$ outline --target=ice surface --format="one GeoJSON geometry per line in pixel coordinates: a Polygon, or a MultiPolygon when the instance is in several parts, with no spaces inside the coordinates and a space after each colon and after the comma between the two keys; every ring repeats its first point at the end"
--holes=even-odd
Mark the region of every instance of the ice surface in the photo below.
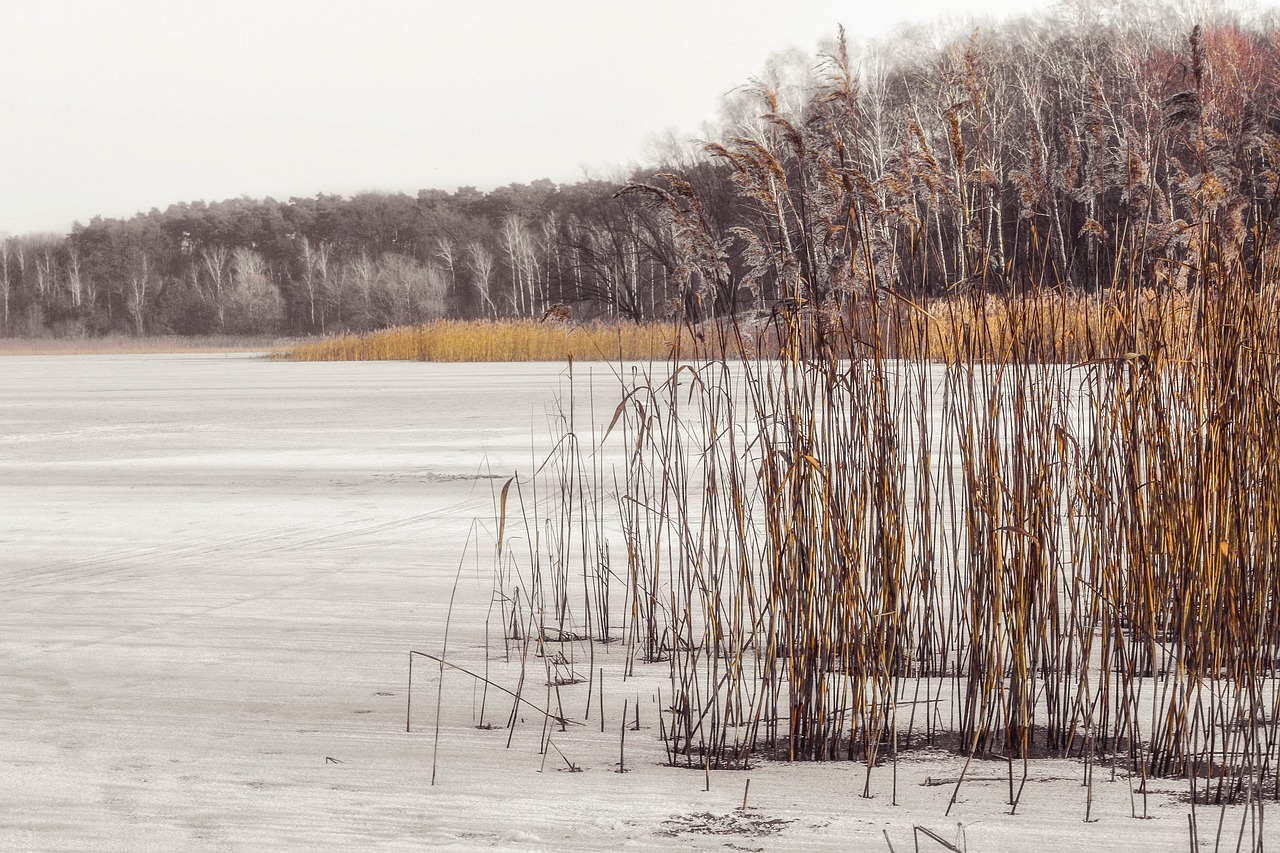
{"type": "MultiPolygon", "coordinates": [[[[886,849],[910,850],[916,823],[953,840],[961,823],[969,850],[1186,849],[1186,809],[1173,782],[1148,789],[1145,811],[1136,781],[1096,768],[1090,824],[1081,764],[1037,760],[1016,816],[1009,816],[1007,766],[981,761],[946,818],[951,786],[924,783],[958,776],[964,760],[942,752],[916,752],[893,773],[878,768],[870,800],[861,797],[865,769],[855,764],[795,765],[765,762],[741,773],[701,772],[664,768],[656,712],[667,672],[654,665],[623,682],[620,648],[599,646],[579,671],[604,671],[605,733],[595,705],[587,718],[586,682],[552,691],[539,680],[527,696],[587,724],[551,734],[559,753],[539,754],[544,720],[525,712],[508,732],[509,698],[457,672],[445,673],[436,786],[431,787],[438,670],[423,658],[416,662],[411,734],[404,732],[409,649],[439,653],[456,577],[448,657],[478,671],[486,666],[484,623],[490,602],[493,495],[513,470],[529,471],[564,379],[562,366],[389,363],[279,363],[249,357],[129,355],[0,358],[0,849],[77,850],[468,849],[886,849]],[[626,732],[626,774],[617,773],[622,702],[641,709],[640,730],[626,732]],[[751,779],[748,812],[738,814],[747,777],[751,779]]],[[[500,630],[490,627],[488,665],[493,681],[515,687],[520,664],[504,661],[500,630]]],[[[613,409],[608,378],[597,383],[598,420],[606,423],[613,409]]],[[[1201,837],[1210,839],[1219,813],[1201,810],[1201,837]]]]}

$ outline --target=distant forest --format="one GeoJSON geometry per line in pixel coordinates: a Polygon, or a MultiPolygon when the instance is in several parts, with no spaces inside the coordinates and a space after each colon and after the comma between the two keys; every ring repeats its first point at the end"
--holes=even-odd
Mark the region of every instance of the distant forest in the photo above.
{"type": "Polygon", "coordinates": [[[515,184],[488,192],[424,190],[417,193],[179,203],[126,219],[95,218],[67,233],[12,236],[0,242],[0,334],[11,336],[134,334],[313,334],[365,330],[438,318],[543,317],[657,319],[769,313],[784,298],[822,303],[868,286],[916,300],[971,291],[1002,292],[1048,284],[1085,291],[1119,285],[1195,287],[1209,222],[1243,235],[1243,262],[1269,241],[1280,205],[1280,29],[1273,15],[1226,16],[1200,22],[1159,4],[1076,5],[1039,17],[959,32],[917,27],[881,45],[846,46],[843,36],[818,58],[784,55],[728,98],[706,143],[669,146],[661,161],[620,181],[515,184]]]}

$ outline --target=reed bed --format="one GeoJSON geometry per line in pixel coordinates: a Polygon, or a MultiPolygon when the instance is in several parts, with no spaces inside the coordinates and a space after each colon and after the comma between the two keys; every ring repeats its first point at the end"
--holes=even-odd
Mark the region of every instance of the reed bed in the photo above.
{"type": "MultiPolygon", "coordinates": [[[[1132,349],[1130,339],[1113,334],[1116,311],[1127,310],[1140,337],[1171,343],[1185,330],[1177,318],[1196,309],[1186,294],[1140,292],[1132,306],[1119,306],[1105,295],[1065,290],[1039,295],[978,293],[921,300],[895,300],[882,305],[874,316],[827,318],[828,311],[805,311],[821,329],[846,324],[842,335],[828,336],[826,345],[847,358],[860,358],[874,340],[886,358],[918,358],[941,363],[957,360],[962,351],[984,362],[1031,358],[1047,363],[1073,363],[1095,358],[1121,358],[1132,349]]],[[[351,360],[409,360],[455,362],[558,361],[648,361],[669,359],[674,353],[687,358],[706,350],[708,340],[719,341],[721,354],[728,359],[776,357],[787,343],[786,309],[779,307],[770,314],[703,322],[680,331],[671,324],[584,324],[519,321],[440,321],[416,327],[398,327],[372,333],[333,337],[300,343],[280,352],[280,357],[300,361],[351,360]]]]}
{"type": "Polygon", "coordinates": [[[468,321],[442,320],[414,327],[398,327],[367,334],[332,337],[294,347],[283,355],[290,360],[302,361],[351,360],[411,360],[445,362],[483,362],[640,360],[665,359],[672,351],[669,326],[628,323],[575,325],[527,320],[495,321],[468,321]]]}

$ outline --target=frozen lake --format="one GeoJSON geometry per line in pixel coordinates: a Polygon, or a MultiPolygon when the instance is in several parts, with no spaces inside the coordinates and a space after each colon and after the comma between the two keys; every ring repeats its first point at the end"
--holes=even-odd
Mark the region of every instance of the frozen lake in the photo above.
{"type": "MultiPolygon", "coordinates": [[[[483,621],[492,588],[490,544],[462,559],[473,524],[492,525],[494,492],[516,468],[527,473],[563,383],[563,366],[388,363],[284,363],[221,355],[8,357],[0,364],[0,850],[188,850],[503,848],[884,849],[883,830],[904,850],[917,822],[954,837],[958,819],[973,850],[1101,848],[1124,838],[1129,849],[1161,850],[1186,843],[1185,808],[1154,788],[1155,822],[1131,819],[1130,786],[1117,779],[1094,790],[1095,823],[1084,824],[1079,767],[1067,761],[1039,761],[1017,817],[1010,818],[997,767],[975,772],[950,818],[942,818],[951,788],[921,783],[959,772],[961,758],[925,753],[903,768],[896,808],[884,772],[871,800],[859,798],[865,769],[855,765],[761,765],[744,773],[701,774],[662,767],[655,692],[666,676],[661,667],[623,684],[620,653],[601,649],[596,664],[605,667],[607,733],[597,730],[599,712],[555,741],[568,758],[539,755],[541,718],[525,718],[512,734],[504,727],[510,703],[491,714],[496,730],[475,728],[476,684],[460,674],[445,680],[437,786],[430,787],[437,678],[429,665],[415,670],[414,732],[404,732],[408,649],[439,651],[454,578],[459,576],[449,651],[469,666],[485,666],[483,621]],[[641,704],[641,727],[626,738],[627,775],[616,774],[622,702],[641,704]],[[749,776],[751,811],[734,818],[749,776]],[[572,760],[583,773],[560,772],[572,760]]],[[[586,685],[566,686],[562,701],[582,720],[586,685]]],[[[609,420],[615,384],[601,382],[597,420],[609,420]]],[[[496,656],[494,681],[513,684],[515,673],[496,656]]]]}

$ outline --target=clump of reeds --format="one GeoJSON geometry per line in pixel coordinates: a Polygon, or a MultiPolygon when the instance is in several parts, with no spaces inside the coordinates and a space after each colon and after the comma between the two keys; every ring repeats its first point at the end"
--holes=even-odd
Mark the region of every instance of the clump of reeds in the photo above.
{"type": "MultiPolygon", "coordinates": [[[[1279,638],[1275,568],[1280,455],[1266,423],[1280,414],[1275,354],[1256,344],[1280,335],[1275,293],[1224,281],[1166,337],[1151,331],[1145,351],[1066,364],[1042,359],[1045,339],[1015,334],[1007,358],[979,331],[943,363],[922,356],[846,358],[849,330],[880,305],[851,298],[848,317],[798,313],[783,321],[781,357],[758,358],[683,327],[691,354],[629,380],[609,428],[620,447],[616,540],[626,558],[625,584],[617,584],[601,507],[611,476],[601,471],[599,433],[588,452],[570,424],[547,467],[554,479],[532,521],[530,574],[520,585],[544,637],[609,637],[609,595],[624,601],[626,640],[636,659],[669,665],[673,687],[665,727],[673,762],[741,767],[760,749],[791,759],[855,758],[869,767],[921,740],[1023,761],[1038,754],[1124,759],[1140,774],[1196,777],[1200,796],[1240,798],[1274,786],[1279,638]]],[[[1114,337],[1135,320],[1113,303],[1114,337]]]]}
{"type": "MultiPolygon", "coordinates": [[[[1015,290],[980,287],[934,301],[908,298],[880,279],[882,265],[855,236],[877,226],[874,201],[824,161],[818,132],[770,115],[779,130],[774,148],[750,139],[720,150],[764,223],[753,247],[793,291],[756,330],[675,324],[667,363],[623,376],[621,400],[606,431],[618,442],[616,539],[626,554],[626,572],[600,571],[607,526],[600,518],[602,437],[585,457],[578,432],[568,428],[553,488],[530,524],[539,548],[523,586],[553,593],[539,608],[560,621],[564,602],[580,601],[575,625],[591,625],[612,584],[623,595],[627,644],[635,659],[669,666],[672,687],[663,727],[671,761],[699,767],[743,767],[760,752],[790,759],[855,759],[872,769],[921,741],[1006,760],[1015,809],[1029,758],[1050,754],[1126,765],[1132,775],[1185,777],[1194,799],[1256,804],[1280,791],[1280,447],[1273,425],[1280,421],[1280,248],[1265,227],[1203,213],[1191,259],[1196,287],[1160,287],[1145,278],[1136,242],[1118,246],[1116,268],[1129,271],[1083,293],[1032,277],[1015,290]]],[[[674,218],[682,215],[678,197],[649,188],[674,218]]]]}

